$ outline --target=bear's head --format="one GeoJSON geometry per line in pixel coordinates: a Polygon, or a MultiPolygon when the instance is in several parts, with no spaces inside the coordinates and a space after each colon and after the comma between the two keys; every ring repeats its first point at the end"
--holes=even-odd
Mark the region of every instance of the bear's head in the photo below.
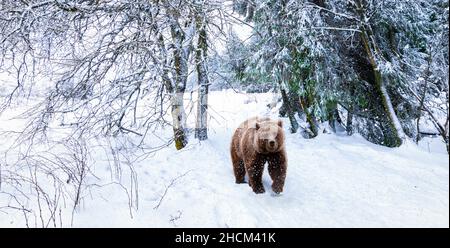
{"type": "Polygon", "coordinates": [[[255,127],[256,133],[254,143],[255,148],[258,153],[266,154],[273,153],[280,151],[284,146],[284,137],[283,124],[281,120],[276,121],[268,119],[269,120],[265,120],[257,122],[255,127]]]}

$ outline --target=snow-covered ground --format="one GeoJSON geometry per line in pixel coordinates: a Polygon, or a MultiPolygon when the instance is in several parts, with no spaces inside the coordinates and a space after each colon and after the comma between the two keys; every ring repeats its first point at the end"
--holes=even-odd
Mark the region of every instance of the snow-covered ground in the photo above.
{"type": "MultiPolygon", "coordinates": [[[[449,162],[445,148],[439,139],[426,139],[418,146],[410,142],[396,149],[379,146],[368,142],[358,135],[351,136],[321,133],[316,139],[304,139],[298,134],[291,134],[287,131],[288,121],[284,119],[286,131],[286,145],[288,157],[288,167],[285,191],[280,195],[272,194],[270,187],[271,181],[266,169],[263,180],[267,192],[256,196],[246,184],[235,185],[229,154],[229,144],[234,129],[246,118],[256,115],[268,115],[276,118],[276,111],[268,112],[267,104],[272,101],[272,94],[242,94],[228,90],[219,92],[211,92],[209,97],[210,125],[208,141],[200,142],[193,138],[185,149],[178,151],[171,145],[132,164],[137,178],[138,205],[130,208],[129,196],[133,189],[127,189],[128,195],[122,185],[108,184],[111,180],[111,167],[106,157],[94,151],[92,171],[98,178],[89,178],[102,187],[91,187],[84,192],[81,205],[73,215],[73,227],[371,227],[449,227],[449,162]]],[[[0,210],[0,227],[15,227],[25,225],[22,211],[0,210]]],[[[4,131],[13,127],[10,115],[5,114],[0,117],[0,129],[4,131]]],[[[62,226],[70,226],[69,217],[62,216],[62,226]]],[[[0,198],[0,206],[7,205],[6,198],[0,198]]]]}

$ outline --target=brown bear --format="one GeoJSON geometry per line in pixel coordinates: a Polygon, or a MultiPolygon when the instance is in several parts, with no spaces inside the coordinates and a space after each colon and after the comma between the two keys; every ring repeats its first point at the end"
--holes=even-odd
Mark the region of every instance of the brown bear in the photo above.
{"type": "Polygon", "coordinates": [[[284,133],[281,119],[276,121],[268,118],[253,117],[242,123],[236,130],[232,138],[230,150],[234,173],[236,179],[236,183],[245,183],[245,174],[247,173],[249,180],[249,185],[255,193],[264,193],[265,191],[262,182],[262,177],[265,163],[268,162],[268,169],[270,176],[273,181],[272,186],[272,190],[276,193],[282,193],[285,181],[287,168],[287,158],[284,143],[284,133]]]}

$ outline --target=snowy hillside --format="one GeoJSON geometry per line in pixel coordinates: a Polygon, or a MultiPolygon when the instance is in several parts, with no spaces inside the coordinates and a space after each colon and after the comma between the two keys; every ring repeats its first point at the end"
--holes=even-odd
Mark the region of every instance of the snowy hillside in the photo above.
{"type": "MultiPolygon", "coordinates": [[[[298,134],[291,134],[286,130],[286,144],[288,156],[288,168],[285,191],[282,195],[274,195],[270,189],[271,181],[266,169],[263,180],[267,192],[256,196],[246,184],[235,185],[229,154],[229,144],[232,133],[239,123],[247,118],[258,114],[276,117],[276,111],[268,112],[267,106],[273,98],[271,94],[242,94],[229,90],[210,93],[209,140],[200,143],[192,137],[186,149],[178,151],[171,145],[132,163],[133,174],[123,167],[122,178],[123,186],[112,182],[111,160],[95,147],[91,147],[92,164],[91,169],[94,176],[87,177],[87,182],[102,187],[90,186],[82,193],[80,205],[73,214],[73,227],[319,227],[449,227],[449,164],[444,145],[437,139],[425,139],[419,147],[412,143],[408,143],[399,148],[393,149],[371,144],[355,133],[351,138],[345,135],[321,133],[316,139],[305,140],[298,134]],[[136,188],[127,187],[130,175],[136,176],[136,188]],[[131,203],[137,198],[138,205],[131,203]]],[[[3,207],[14,202],[3,194],[0,199],[0,227],[20,227],[26,225],[22,212],[3,207]]],[[[20,126],[18,121],[10,118],[19,113],[17,109],[13,109],[0,116],[0,131],[11,130],[20,126]]],[[[68,202],[57,219],[62,226],[71,226],[71,210],[68,202]]],[[[30,226],[40,226],[39,216],[29,215],[30,226]]],[[[5,149],[6,139],[1,149],[5,149]]]]}

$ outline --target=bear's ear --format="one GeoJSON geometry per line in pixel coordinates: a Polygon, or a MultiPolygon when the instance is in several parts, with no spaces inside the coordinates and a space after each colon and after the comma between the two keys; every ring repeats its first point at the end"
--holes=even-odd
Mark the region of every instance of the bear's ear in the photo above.
{"type": "Polygon", "coordinates": [[[283,123],[282,120],[278,120],[278,125],[279,127],[283,127],[283,123]]]}
{"type": "Polygon", "coordinates": [[[259,130],[260,126],[259,123],[257,123],[255,124],[256,130],[259,130]]]}

